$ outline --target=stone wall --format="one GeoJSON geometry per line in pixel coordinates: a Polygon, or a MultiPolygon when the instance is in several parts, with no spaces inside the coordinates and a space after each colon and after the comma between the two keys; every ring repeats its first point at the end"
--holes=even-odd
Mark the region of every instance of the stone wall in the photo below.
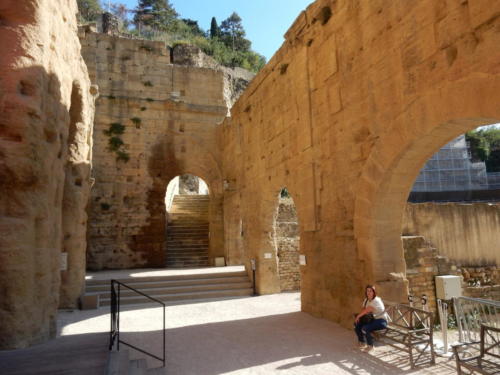
{"type": "Polygon", "coordinates": [[[75,306],[84,284],[85,256],[86,207],[90,189],[90,162],[94,96],[98,89],[91,88],[86,67],[80,54],[80,46],[77,35],[76,1],[50,0],[35,0],[15,1],[8,0],[0,2],[0,42],[2,46],[0,57],[0,288],[0,350],[24,347],[47,340],[56,334],[56,315],[58,306],[75,306]],[[67,258],[67,268],[61,272],[61,252],[67,258]]]}
{"type": "Polygon", "coordinates": [[[296,291],[300,289],[299,245],[300,240],[297,217],[295,206],[292,198],[280,198],[276,213],[275,226],[276,253],[278,260],[278,269],[281,291],[296,291]]]}
{"type": "Polygon", "coordinates": [[[295,201],[300,227],[300,253],[305,255],[307,264],[301,268],[302,311],[351,325],[351,315],[361,303],[364,285],[373,282],[387,299],[405,301],[408,282],[405,277],[405,262],[401,239],[402,216],[411,187],[421,167],[434,152],[451,139],[478,126],[500,121],[500,109],[496,97],[500,90],[499,45],[500,6],[485,0],[473,0],[458,2],[428,0],[391,2],[380,0],[374,1],[318,0],[301,13],[285,35],[285,42],[231,109],[231,115],[218,130],[223,150],[223,175],[229,187],[224,193],[226,247],[248,265],[251,258],[257,259],[256,285],[259,293],[274,293],[281,289],[276,261],[263,256],[274,249],[273,228],[276,197],[282,186],[287,186],[295,201]]]}
{"type": "Polygon", "coordinates": [[[464,296],[476,298],[482,298],[496,300],[500,300],[500,268],[496,266],[482,267],[470,267],[463,265],[440,254],[438,250],[428,240],[422,236],[403,236],[402,239],[407,269],[406,270],[406,275],[409,282],[409,291],[414,297],[414,302],[419,306],[421,296],[425,294],[429,297],[429,306],[430,310],[437,314],[436,301],[435,276],[444,275],[456,275],[462,277],[462,292],[464,296]]]}
{"type": "Polygon", "coordinates": [[[403,235],[422,235],[438,249],[440,254],[465,265],[478,266],[495,264],[500,266],[500,203],[471,203],[467,204],[451,203],[427,203],[413,204],[409,203],[406,207],[403,219],[403,225],[402,229],[403,235]]]}
{"type": "MultiPolygon", "coordinates": [[[[210,187],[210,257],[224,256],[223,236],[221,151],[217,142],[216,129],[226,115],[230,104],[225,96],[227,81],[225,71],[202,67],[198,58],[189,58],[190,54],[178,48],[172,51],[160,42],[127,39],[93,32],[88,28],[81,28],[81,37],[84,58],[87,63],[92,81],[99,85],[101,94],[97,102],[94,138],[93,173],[95,180],[89,209],[90,217],[87,265],[89,269],[147,267],[161,267],[165,265],[166,245],[166,220],[164,199],[169,181],[177,176],[189,173],[201,177],[210,187]]],[[[190,52],[198,56],[199,50],[190,52]]]]}

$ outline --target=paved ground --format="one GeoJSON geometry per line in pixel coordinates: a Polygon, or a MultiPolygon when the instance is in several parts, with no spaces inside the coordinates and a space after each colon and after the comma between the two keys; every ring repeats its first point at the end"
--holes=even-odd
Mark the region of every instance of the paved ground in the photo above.
{"type": "MultiPolygon", "coordinates": [[[[388,347],[377,347],[374,353],[367,354],[355,348],[354,333],[326,320],[318,319],[300,311],[300,294],[296,293],[283,294],[198,303],[172,305],[167,307],[166,320],[166,344],[167,364],[165,374],[213,375],[218,374],[419,374],[455,374],[454,363],[445,359],[438,359],[438,365],[414,371],[409,369],[407,357],[404,353],[395,353],[388,347]]],[[[160,354],[162,337],[161,328],[161,309],[151,306],[128,306],[121,316],[122,339],[160,354]]],[[[60,334],[64,337],[75,335],[77,339],[86,335],[95,335],[109,330],[109,316],[107,308],[102,310],[66,312],[59,314],[60,334]]],[[[152,359],[149,364],[152,368],[160,365],[152,359]]],[[[142,358],[142,354],[132,353],[132,358],[142,358]]]]}

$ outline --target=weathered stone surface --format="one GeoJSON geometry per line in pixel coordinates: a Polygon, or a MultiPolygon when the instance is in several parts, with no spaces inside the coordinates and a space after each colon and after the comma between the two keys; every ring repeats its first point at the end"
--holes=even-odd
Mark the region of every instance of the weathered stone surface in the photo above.
{"type": "Polygon", "coordinates": [[[421,297],[425,294],[428,298],[428,308],[435,313],[437,318],[435,277],[439,275],[456,275],[462,277],[462,294],[467,297],[482,298],[497,300],[500,298],[500,271],[498,266],[476,267],[461,263],[440,254],[440,249],[436,249],[431,242],[422,236],[403,236],[402,239],[406,264],[406,276],[409,282],[409,293],[414,297],[413,301],[417,306],[421,304],[421,297]]]}
{"type": "Polygon", "coordinates": [[[229,106],[235,95],[228,85],[231,80],[239,79],[216,65],[209,64],[210,58],[187,46],[177,46],[173,51],[174,65],[170,59],[170,51],[164,43],[127,39],[92,32],[87,28],[81,28],[80,36],[83,47],[83,55],[89,68],[91,79],[100,87],[100,97],[96,105],[93,159],[93,176],[95,180],[90,207],[89,241],[87,263],[88,269],[147,267],[165,267],[166,241],[166,211],[164,201],[167,185],[174,177],[188,173],[200,177],[208,184],[210,191],[210,242],[209,257],[224,256],[222,204],[223,178],[220,149],[216,129],[226,116],[229,106]],[[124,143],[114,151],[110,150],[110,142],[124,143]],[[124,153],[129,160],[119,160],[124,153]],[[120,134],[113,132],[121,128],[120,134]]]}
{"type": "Polygon", "coordinates": [[[475,203],[469,204],[447,203],[428,203],[412,204],[408,203],[404,212],[402,232],[405,235],[419,235],[423,236],[439,249],[439,253],[462,264],[475,265],[500,264],[500,203],[475,203]]]}
{"type": "Polygon", "coordinates": [[[292,198],[280,198],[277,209],[275,223],[275,228],[276,254],[278,262],[278,272],[281,291],[295,291],[300,290],[300,278],[299,255],[300,236],[299,235],[297,215],[294,203],[292,198]]]}
{"type": "Polygon", "coordinates": [[[382,298],[406,301],[407,285],[401,235],[402,217],[410,189],[422,165],[434,152],[451,139],[478,126],[500,121],[500,108],[496,99],[500,86],[499,16],[494,7],[485,7],[485,2],[436,2],[432,0],[410,2],[317,0],[299,16],[286,35],[285,43],[253,81],[231,110],[231,118],[219,129],[223,147],[223,171],[233,190],[225,193],[225,211],[226,246],[235,246],[235,235],[243,222],[242,257],[248,266],[250,258],[257,258],[257,288],[260,293],[272,293],[280,290],[276,263],[263,257],[273,250],[272,231],[276,196],[282,186],[288,187],[295,201],[300,227],[300,253],[307,257],[307,265],[301,268],[302,310],[350,325],[351,315],[359,305],[364,285],[369,282],[377,284],[382,298]]]}
{"type": "Polygon", "coordinates": [[[55,317],[58,305],[74,306],[83,286],[84,279],[86,215],[85,210],[90,187],[89,178],[93,103],[87,71],[81,55],[77,33],[75,1],[41,0],[9,1],[0,2],[0,42],[2,46],[0,57],[0,234],[0,349],[23,347],[46,340],[55,334],[55,317]],[[60,272],[61,252],[68,254],[68,269],[60,272]]]}

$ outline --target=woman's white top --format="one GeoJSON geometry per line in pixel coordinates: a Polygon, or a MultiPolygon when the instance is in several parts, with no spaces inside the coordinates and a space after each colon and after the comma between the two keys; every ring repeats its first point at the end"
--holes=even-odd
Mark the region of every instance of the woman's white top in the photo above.
{"type": "Polygon", "coordinates": [[[368,306],[372,307],[373,311],[374,318],[377,319],[383,319],[388,320],[388,316],[386,312],[385,313],[385,308],[384,303],[383,303],[381,298],[377,296],[372,300],[371,301],[366,299],[363,303],[363,307],[368,307],[368,306]]]}

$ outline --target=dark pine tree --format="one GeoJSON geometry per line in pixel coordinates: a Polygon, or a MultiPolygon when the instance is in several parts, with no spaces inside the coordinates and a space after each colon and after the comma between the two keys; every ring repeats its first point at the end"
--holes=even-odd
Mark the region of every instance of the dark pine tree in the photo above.
{"type": "Polygon", "coordinates": [[[216,38],[220,37],[221,31],[219,27],[215,17],[212,17],[210,31],[210,38],[216,38]]]}

